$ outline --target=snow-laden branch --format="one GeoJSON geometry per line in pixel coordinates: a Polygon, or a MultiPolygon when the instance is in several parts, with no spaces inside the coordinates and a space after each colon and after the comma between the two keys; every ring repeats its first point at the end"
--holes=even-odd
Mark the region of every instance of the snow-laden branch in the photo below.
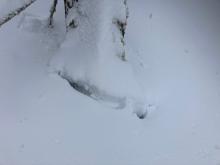
{"type": "Polygon", "coordinates": [[[13,11],[2,17],[0,17],[0,29],[2,25],[6,23],[19,14],[27,8],[37,0],[30,0],[22,6],[18,8],[13,11]]]}

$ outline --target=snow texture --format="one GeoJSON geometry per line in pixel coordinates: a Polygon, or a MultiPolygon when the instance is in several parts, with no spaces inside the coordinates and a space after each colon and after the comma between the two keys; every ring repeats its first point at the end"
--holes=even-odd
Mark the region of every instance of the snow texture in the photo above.
{"type": "MultiPolygon", "coordinates": [[[[128,0],[129,14],[125,37],[126,44],[122,47],[119,41],[121,37],[117,28],[112,21],[116,18],[124,21],[125,16],[123,3],[118,1],[96,0],[81,0],[80,9],[83,15],[77,15],[78,27],[70,30],[66,34],[63,4],[61,0],[58,1],[57,11],[54,16],[54,29],[48,28],[47,22],[52,1],[48,0],[38,0],[23,13],[0,28],[0,165],[63,165],[67,164],[82,165],[214,165],[220,164],[220,71],[220,46],[219,1],[214,1],[134,0],[128,0]],[[72,88],[70,81],[83,83],[85,89],[91,89],[98,101],[72,88]],[[126,53],[126,61],[122,61],[117,55],[123,48],[126,53]],[[114,109],[120,99],[126,104],[119,110],[114,109]],[[63,73],[69,81],[62,78],[63,73]]],[[[14,9],[24,1],[0,0],[0,15],[14,9]]]]}

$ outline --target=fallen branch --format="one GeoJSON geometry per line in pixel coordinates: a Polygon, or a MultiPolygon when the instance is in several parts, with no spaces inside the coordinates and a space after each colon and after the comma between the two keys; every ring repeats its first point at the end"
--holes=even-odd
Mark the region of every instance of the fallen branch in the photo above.
{"type": "Polygon", "coordinates": [[[9,21],[13,18],[18,15],[32,4],[37,0],[30,0],[29,2],[23,5],[23,6],[18,8],[6,15],[1,18],[0,19],[0,29],[1,27],[1,26],[9,21]]]}

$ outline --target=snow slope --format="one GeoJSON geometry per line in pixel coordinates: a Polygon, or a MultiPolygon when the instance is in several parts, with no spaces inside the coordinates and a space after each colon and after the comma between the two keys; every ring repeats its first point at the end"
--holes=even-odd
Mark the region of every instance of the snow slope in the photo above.
{"type": "MultiPolygon", "coordinates": [[[[45,22],[49,13],[50,1],[39,0],[21,15],[0,29],[0,155],[0,164],[7,165],[24,165],[35,164],[44,165],[48,164],[105,165],[214,165],[220,164],[220,67],[220,56],[219,9],[220,3],[214,0],[209,2],[203,1],[177,1],[129,0],[129,7],[130,11],[129,24],[126,35],[127,45],[128,61],[133,66],[134,78],[138,82],[148,106],[149,113],[146,119],[140,121],[128,106],[121,110],[116,110],[101,104],[73,90],[67,82],[50,71],[51,58],[63,51],[64,29],[62,29],[63,18],[59,17],[55,22],[57,26],[53,32],[45,28],[45,22]]],[[[60,4],[58,12],[62,13],[63,8],[60,4]]],[[[113,76],[116,80],[119,76],[113,76]]]]}

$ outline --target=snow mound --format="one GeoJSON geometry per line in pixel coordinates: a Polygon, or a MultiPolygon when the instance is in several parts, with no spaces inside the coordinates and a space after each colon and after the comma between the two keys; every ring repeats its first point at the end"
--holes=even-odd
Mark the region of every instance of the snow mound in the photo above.
{"type": "MultiPolygon", "coordinates": [[[[126,53],[124,37],[118,24],[118,22],[127,23],[127,19],[128,13],[126,5],[124,1],[110,1],[96,0],[92,1],[82,0],[76,3],[78,4],[71,10],[67,24],[74,20],[76,26],[68,29],[65,42],[61,46],[59,51],[50,62],[50,71],[64,75],[65,79],[71,79],[71,83],[78,83],[85,88],[94,89],[93,94],[98,98],[107,102],[117,102],[122,99],[127,98],[140,102],[144,105],[144,95],[134,74],[134,70],[131,63],[126,58],[126,53]]],[[[141,108],[145,110],[145,107],[141,108]]]]}

